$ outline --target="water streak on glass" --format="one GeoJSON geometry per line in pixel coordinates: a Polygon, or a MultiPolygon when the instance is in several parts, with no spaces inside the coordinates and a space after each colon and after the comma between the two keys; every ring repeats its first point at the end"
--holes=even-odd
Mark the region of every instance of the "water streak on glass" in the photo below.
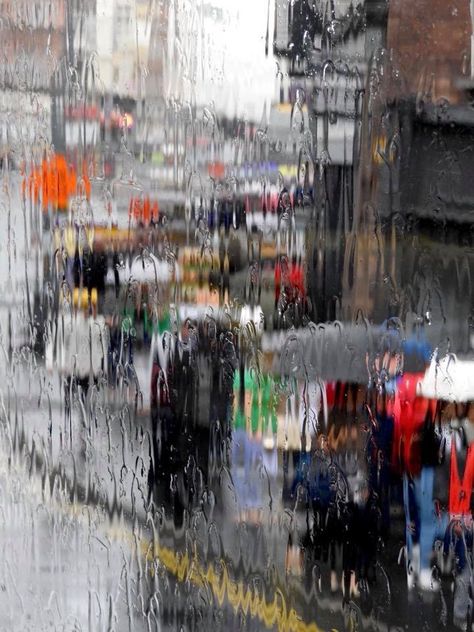
{"type": "Polygon", "coordinates": [[[0,631],[277,630],[281,632],[471,630],[474,622],[474,295],[473,291],[474,5],[466,0],[257,0],[1,0],[0,5],[0,301],[0,631]]]}

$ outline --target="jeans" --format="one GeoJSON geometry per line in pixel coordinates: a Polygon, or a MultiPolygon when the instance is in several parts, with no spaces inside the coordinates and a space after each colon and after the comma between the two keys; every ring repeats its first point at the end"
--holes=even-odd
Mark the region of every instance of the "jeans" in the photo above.
{"type": "Polygon", "coordinates": [[[403,483],[403,493],[406,524],[407,565],[413,560],[413,546],[419,543],[420,551],[420,570],[430,570],[434,543],[436,539],[444,540],[445,533],[448,522],[448,515],[438,516],[435,512],[433,497],[434,467],[423,467],[419,476],[411,478],[405,473],[403,483]]]}
{"type": "Polygon", "coordinates": [[[263,505],[262,482],[260,469],[261,461],[261,446],[257,441],[250,438],[244,429],[235,429],[232,444],[232,478],[239,507],[243,509],[259,508],[263,505]]]}
{"type": "Polygon", "coordinates": [[[445,540],[445,554],[451,547],[455,559],[453,616],[454,624],[458,627],[465,628],[468,612],[472,610],[472,600],[471,596],[472,584],[472,569],[471,565],[472,545],[472,523],[464,521],[463,517],[453,517],[447,530],[445,540]]]}

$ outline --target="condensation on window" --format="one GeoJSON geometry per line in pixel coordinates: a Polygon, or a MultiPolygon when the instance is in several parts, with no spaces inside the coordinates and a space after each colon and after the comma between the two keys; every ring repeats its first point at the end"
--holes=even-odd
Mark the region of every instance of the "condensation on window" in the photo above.
{"type": "Polygon", "coordinates": [[[1,0],[0,5],[0,297],[0,629],[11,631],[267,630],[310,632],[321,630],[470,630],[473,622],[474,345],[473,244],[474,119],[473,8],[467,0],[412,2],[408,0],[240,0],[1,0]]]}

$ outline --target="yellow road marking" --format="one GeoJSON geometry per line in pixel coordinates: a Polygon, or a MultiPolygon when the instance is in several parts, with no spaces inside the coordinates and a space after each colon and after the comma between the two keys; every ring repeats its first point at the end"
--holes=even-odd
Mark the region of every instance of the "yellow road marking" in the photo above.
{"type": "Polygon", "coordinates": [[[270,629],[276,626],[280,632],[321,632],[320,628],[314,623],[305,623],[293,608],[289,609],[285,598],[280,589],[276,588],[274,597],[272,601],[267,601],[265,595],[260,595],[241,581],[236,582],[229,575],[226,565],[222,563],[222,573],[217,573],[214,566],[210,565],[206,568],[200,565],[196,555],[191,558],[187,553],[181,554],[161,545],[155,545],[154,550],[151,543],[142,542],[142,553],[149,563],[157,559],[165,568],[180,581],[189,581],[198,587],[209,586],[221,607],[227,601],[233,608],[236,613],[240,608],[245,615],[249,614],[263,623],[266,627],[270,629]]]}
{"type": "MultiPolygon", "coordinates": [[[[216,572],[214,565],[204,566],[200,564],[196,550],[192,557],[187,553],[179,553],[169,548],[140,537],[138,541],[139,552],[147,562],[158,562],[181,582],[188,581],[198,587],[209,587],[221,607],[227,601],[237,613],[241,609],[243,613],[259,620],[269,629],[276,627],[279,632],[323,632],[316,623],[305,623],[293,608],[289,609],[285,597],[280,589],[276,587],[273,600],[268,601],[264,594],[260,595],[241,581],[233,581],[225,564],[221,562],[222,573],[216,572]]],[[[79,523],[83,522],[86,527],[91,528],[90,522],[84,512],[90,517],[91,506],[75,502],[67,505],[48,495],[43,488],[29,479],[32,493],[43,503],[65,515],[72,517],[79,523]]],[[[111,526],[106,529],[109,539],[127,542],[131,549],[135,549],[137,540],[131,530],[111,526]]],[[[12,463],[8,471],[10,476],[15,473],[25,476],[25,470],[17,463],[12,463]]],[[[333,628],[330,632],[338,632],[333,628]]],[[[100,511],[101,507],[94,507],[100,511]]]]}

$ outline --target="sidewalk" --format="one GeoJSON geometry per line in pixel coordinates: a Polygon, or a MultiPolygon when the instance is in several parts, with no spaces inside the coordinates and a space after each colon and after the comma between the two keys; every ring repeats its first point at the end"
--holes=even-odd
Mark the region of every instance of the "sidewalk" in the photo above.
{"type": "Polygon", "coordinates": [[[101,508],[73,505],[65,497],[58,483],[49,495],[47,483],[42,491],[39,477],[29,478],[26,471],[19,462],[8,465],[3,432],[0,436],[0,632],[51,630],[73,631],[85,630],[98,632],[148,630],[139,605],[146,590],[137,580],[140,565],[135,554],[132,539],[123,537],[125,531],[117,524],[113,527],[101,508]]]}

